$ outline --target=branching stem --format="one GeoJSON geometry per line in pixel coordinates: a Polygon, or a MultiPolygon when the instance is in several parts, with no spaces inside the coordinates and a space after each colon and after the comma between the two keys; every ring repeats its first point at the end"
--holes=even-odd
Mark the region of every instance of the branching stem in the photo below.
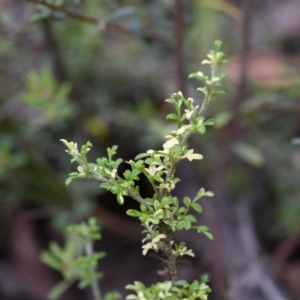
{"type": "MultiPolygon", "coordinates": [[[[145,204],[147,208],[150,208],[149,204],[147,202],[144,198],[141,197],[139,193],[133,191],[133,190],[129,188],[125,189],[125,190],[131,198],[135,200],[141,204],[145,204]]],[[[112,182],[108,179],[103,177],[96,172],[93,172],[93,171],[89,173],[90,177],[91,178],[95,180],[107,183],[111,183],[112,182]]]]}
{"type": "MultiPolygon", "coordinates": [[[[177,280],[178,274],[176,262],[177,258],[172,249],[172,244],[171,246],[170,241],[174,233],[171,229],[170,226],[164,225],[162,228],[163,233],[166,234],[167,238],[161,241],[160,246],[161,251],[167,256],[167,263],[171,280],[174,285],[177,280]]],[[[195,118],[201,116],[211,101],[213,89],[213,84],[214,86],[213,80],[216,75],[217,71],[216,67],[212,65],[211,70],[211,84],[207,86],[207,93],[200,109],[195,118]]],[[[176,159],[170,159],[170,168],[167,175],[165,182],[166,182],[170,179],[174,178],[177,167],[180,160],[176,159]]],[[[195,134],[195,130],[191,129],[191,130],[186,131],[183,137],[178,146],[182,149],[186,145],[189,138],[194,134],[195,134]]],[[[192,124],[193,120],[194,119],[190,120],[190,124],[192,124]]]]}
{"type": "MultiPolygon", "coordinates": [[[[102,300],[101,295],[100,289],[98,284],[97,281],[96,272],[94,267],[90,266],[89,269],[92,280],[91,284],[93,295],[95,300],[102,300]]],[[[85,251],[87,256],[90,257],[93,255],[93,248],[92,243],[91,241],[87,241],[85,245],[85,251]]]]}

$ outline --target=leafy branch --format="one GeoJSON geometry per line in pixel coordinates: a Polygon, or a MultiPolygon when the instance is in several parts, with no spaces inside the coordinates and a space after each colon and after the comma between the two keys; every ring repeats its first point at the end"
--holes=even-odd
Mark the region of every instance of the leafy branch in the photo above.
{"type": "Polygon", "coordinates": [[[63,280],[54,286],[51,290],[48,296],[48,299],[55,300],[59,298],[75,281],[79,281],[78,287],[82,289],[88,286],[91,286],[94,298],[94,300],[113,300],[121,298],[119,292],[109,292],[102,298],[98,282],[103,277],[103,273],[97,271],[98,261],[107,255],[103,251],[99,252],[93,252],[93,245],[94,241],[101,239],[100,229],[95,218],[91,218],[85,223],[84,221],[83,223],[69,226],[66,233],[66,242],[64,246],[60,246],[57,242],[51,242],[48,250],[44,250],[41,255],[42,261],[50,267],[60,272],[63,276],[63,280]]]}
{"type": "Polygon", "coordinates": [[[141,204],[139,210],[131,209],[127,210],[128,215],[139,219],[144,228],[143,232],[146,236],[143,240],[143,255],[147,254],[149,250],[156,252],[161,251],[163,255],[160,260],[168,267],[170,281],[159,283],[149,288],[145,288],[140,282],[126,287],[137,292],[138,296],[131,295],[126,298],[129,299],[159,299],[154,296],[157,291],[161,294],[161,287],[165,292],[167,297],[162,299],[170,299],[168,295],[173,295],[181,299],[206,299],[209,288],[205,285],[205,281],[195,282],[190,285],[184,282],[178,281],[178,258],[184,255],[194,256],[193,250],[187,248],[184,242],[178,244],[173,241],[173,237],[176,231],[193,229],[206,235],[209,239],[213,239],[208,227],[203,225],[194,225],[197,221],[195,216],[189,211],[193,210],[198,213],[202,213],[202,208],[198,201],[204,197],[212,197],[213,193],[202,188],[198,192],[193,199],[184,197],[182,206],[177,197],[171,194],[180,179],[175,177],[176,169],[180,161],[186,159],[190,161],[203,159],[203,156],[192,149],[188,149],[188,138],[197,133],[203,135],[206,131],[206,127],[215,124],[213,119],[204,120],[203,114],[216,96],[224,93],[221,89],[221,80],[225,75],[218,72],[219,66],[225,63],[224,54],[220,50],[221,42],[216,40],[214,50],[207,55],[208,59],[204,60],[201,64],[208,64],[212,67],[210,76],[205,75],[201,72],[191,74],[189,78],[195,78],[203,82],[203,86],[197,89],[204,94],[204,99],[201,105],[195,105],[192,98],[186,99],[181,92],[172,94],[166,101],[174,105],[176,113],[169,114],[166,118],[177,121],[177,129],[168,134],[162,150],[149,150],[145,153],[138,154],[135,159],[126,162],[130,167],[121,176],[118,172],[118,167],[124,161],[120,158],[113,160],[116,153],[117,145],[107,149],[107,157],[98,158],[95,163],[89,163],[86,157],[92,145],[89,141],[78,150],[77,143],[61,140],[67,147],[66,152],[72,156],[71,162],[78,162],[78,172],[71,172],[65,184],[69,184],[74,178],[85,178],[94,179],[101,182],[100,187],[108,190],[116,195],[119,204],[124,204],[124,197],[129,196],[141,204]],[[140,195],[138,183],[141,174],[147,177],[153,188],[154,192],[152,198],[144,198],[140,195]]]}

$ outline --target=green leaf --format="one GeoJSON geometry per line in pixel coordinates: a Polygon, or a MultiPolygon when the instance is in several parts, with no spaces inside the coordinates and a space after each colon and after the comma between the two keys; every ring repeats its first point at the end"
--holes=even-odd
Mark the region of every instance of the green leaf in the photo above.
{"type": "Polygon", "coordinates": [[[145,290],[146,288],[146,287],[143,283],[139,281],[135,281],[134,284],[135,285],[128,285],[124,288],[127,289],[131,289],[137,291],[141,290],[145,290]]]}
{"type": "Polygon", "coordinates": [[[180,120],[181,121],[183,121],[187,119],[186,114],[183,114],[180,120]]]}
{"type": "Polygon", "coordinates": [[[147,213],[147,207],[143,202],[142,204],[141,202],[140,207],[141,212],[146,213],[147,213]]]}
{"type": "Polygon", "coordinates": [[[155,210],[158,210],[160,208],[159,205],[159,201],[157,200],[155,200],[153,204],[155,210]]]}
{"type": "Polygon", "coordinates": [[[102,188],[106,188],[104,189],[110,190],[112,188],[112,184],[110,183],[101,183],[99,187],[102,188]]]}
{"type": "Polygon", "coordinates": [[[107,148],[107,152],[109,157],[111,158],[112,156],[116,154],[116,151],[118,147],[119,146],[113,145],[112,148],[107,148]]]}
{"type": "Polygon", "coordinates": [[[57,242],[52,241],[51,243],[50,241],[49,247],[50,251],[56,256],[54,257],[60,258],[63,252],[61,247],[60,246],[57,242]]]}
{"type": "Polygon", "coordinates": [[[141,171],[137,169],[133,169],[131,175],[131,179],[134,180],[139,180],[139,179],[138,175],[142,172],[141,171]]]}
{"type": "Polygon", "coordinates": [[[213,119],[208,119],[210,120],[206,120],[203,124],[205,126],[213,125],[217,122],[213,119]]]}
{"type": "Polygon", "coordinates": [[[132,294],[127,296],[126,295],[126,300],[138,300],[138,296],[132,294]]]}
{"type": "Polygon", "coordinates": [[[221,128],[225,126],[231,121],[233,117],[233,113],[230,111],[225,111],[218,113],[215,117],[216,122],[216,126],[217,128],[221,128]]]}
{"type": "Polygon", "coordinates": [[[262,153],[258,148],[248,144],[244,143],[238,143],[232,147],[233,151],[238,155],[245,161],[249,164],[255,167],[261,167],[264,165],[265,161],[264,157],[262,153]]]}
{"type": "Polygon", "coordinates": [[[207,94],[207,90],[206,87],[201,87],[197,88],[197,91],[199,91],[206,95],[207,94]]]}
{"type": "Polygon", "coordinates": [[[203,80],[207,79],[205,75],[201,72],[200,71],[196,73],[192,73],[187,77],[190,78],[195,78],[199,80],[203,80]]]}
{"type": "Polygon", "coordinates": [[[158,224],[159,223],[159,219],[160,221],[164,216],[163,211],[164,210],[160,209],[158,210],[153,214],[153,218],[152,221],[154,224],[158,224]]]}
{"type": "Polygon", "coordinates": [[[123,175],[126,180],[130,180],[131,178],[131,171],[130,170],[126,170],[123,174],[123,175]]]}
{"type": "Polygon", "coordinates": [[[144,200],[148,201],[146,202],[153,206],[153,204],[157,197],[153,197],[155,198],[147,198],[144,200]]]}
{"type": "Polygon", "coordinates": [[[169,119],[171,119],[178,120],[178,116],[177,115],[172,113],[173,114],[168,114],[166,118],[169,119]]]}
{"type": "Polygon", "coordinates": [[[179,207],[179,201],[177,197],[173,197],[173,202],[176,208],[178,209],[179,207]]]}
{"type": "Polygon", "coordinates": [[[209,228],[207,226],[201,225],[203,226],[198,226],[199,233],[200,232],[210,231],[209,230],[209,228]]]}
{"type": "Polygon", "coordinates": [[[174,284],[179,285],[180,285],[184,287],[185,288],[189,286],[189,283],[185,280],[180,280],[178,281],[174,284]]]}
{"type": "Polygon", "coordinates": [[[174,154],[175,153],[182,152],[182,148],[177,145],[175,145],[170,148],[170,153],[174,154]]]}
{"type": "Polygon", "coordinates": [[[188,206],[189,208],[191,201],[192,200],[188,197],[184,197],[183,201],[187,208],[188,206]]]}
{"type": "Polygon", "coordinates": [[[182,230],[184,228],[185,224],[184,225],[184,220],[180,220],[182,221],[178,222],[177,226],[177,230],[182,230]]]}
{"type": "Polygon", "coordinates": [[[202,187],[198,192],[193,200],[193,202],[195,202],[203,196],[205,192],[205,189],[202,187]]]}
{"type": "Polygon", "coordinates": [[[171,98],[167,99],[165,101],[170,103],[174,105],[175,106],[176,106],[176,102],[177,103],[175,99],[171,98]]]}
{"type": "Polygon", "coordinates": [[[121,205],[125,204],[124,203],[124,198],[122,194],[120,193],[118,194],[117,195],[117,202],[121,205]]]}
{"type": "Polygon", "coordinates": [[[149,158],[145,160],[145,163],[151,165],[149,164],[156,163],[159,165],[163,165],[163,164],[159,157],[151,157],[153,158],[149,158]]]}
{"type": "Polygon", "coordinates": [[[193,209],[199,213],[202,213],[203,209],[202,209],[201,205],[200,205],[197,203],[192,203],[191,206],[193,209]]]}
{"type": "Polygon", "coordinates": [[[212,234],[210,232],[204,231],[203,230],[203,234],[204,234],[211,240],[213,240],[214,239],[212,234]]]}
{"type": "MultiPolygon", "coordinates": [[[[211,97],[213,98],[219,95],[223,95],[226,93],[222,90],[218,90],[220,91],[213,91],[211,97]]],[[[215,86],[221,86],[221,84],[216,83],[215,86]]]]}
{"type": "Polygon", "coordinates": [[[113,300],[120,299],[122,295],[119,292],[115,291],[110,291],[112,292],[108,292],[104,297],[104,300],[113,300]]]}
{"type": "Polygon", "coordinates": [[[177,106],[179,102],[180,103],[181,102],[182,104],[182,101],[179,100],[183,99],[184,99],[184,98],[181,92],[177,92],[179,93],[174,93],[170,96],[178,101],[176,101],[177,106]]]}
{"type": "Polygon", "coordinates": [[[185,219],[184,220],[184,226],[186,230],[189,230],[191,227],[191,222],[189,220],[185,219]]]}
{"type": "Polygon", "coordinates": [[[89,279],[84,279],[80,281],[78,285],[79,289],[83,289],[87,287],[89,284],[90,286],[90,281],[92,280],[89,279]]]}
{"type": "Polygon", "coordinates": [[[138,217],[142,214],[138,211],[133,209],[128,209],[130,210],[127,210],[126,214],[132,217],[138,217]]]}
{"type": "Polygon", "coordinates": [[[205,126],[199,126],[198,128],[197,126],[197,131],[198,133],[203,135],[204,133],[205,135],[206,130],[205,126]]]}
{"type": "Polygon", "coordinates": [[[167,205],[171,204],[172,200],[170,197],[164,197],[160,203],[158,207],[161,208],[163,208],[167,205]]]}
{"type": "Polygon", "coordinates": [[[50,300],[55,300],[61,297],[63,293],[65,293],[67,289],[73,284],[65,281],[61,281],[52,288],[49,293],[47,297],[50,300]]]}
{"type": "Polygon", "coordinates": [[[74,178],[75,177],[68,177],[66,181],[65,182],[66,186],[67,186],[71,183],[74,178]]]}
{"type": "Polygon", "coordinates": [[[201,116],[197,117],[195,120],[195,124],[197,124],[202,125],[205,120],[205,118],[201,116]]]}
{"type": "Polygon", "coordinates": [[[222,43],[220,40],[216,40],[214,44],[215,44],[215,48],[217,52],[220,50],[222,43]]]}
{"type": "Polygon", "coordinates": [[[43,250],[41,254],[41,261],[50,267],[54,269],[54,270],[61,271],[61,264],[59,260],[48,250],[43,250]]]}
{"type": "Polygon", "coordinates": [[[196,219],[194,215],[187,215],[184,217],[187,221],[188,220],[193,223],[194,222],[196,222],[196,219]]]}
{"type": "Polygon", "coordinates": [[[121,158],[117,159],[116,161],[112,161],[111,163],[111,167],[114,169],[117,169],[118,167],[123,161],[121,158]]]}
{"type": "Polygon", "coordinates": [[[178,211],[179,214],[185,213],[187,210],[187,208],[183,207],[181,207],[178,211]]]}
{"type": "Polygon", "coordinates": [[[204,188],[201,188],[196,195],[192,202],[194,203],[195,202],[199,199],[205,196],[208,197],[210,197],[214,196],[214,193],[210,191],[205,191],[204,188]]]}
{"type": "Polygon", "coordinates": [[[146,153],[142,153],[138,155],[135,157],[135,160],[138,160],[151,155],[151,154],[146,153]]]}

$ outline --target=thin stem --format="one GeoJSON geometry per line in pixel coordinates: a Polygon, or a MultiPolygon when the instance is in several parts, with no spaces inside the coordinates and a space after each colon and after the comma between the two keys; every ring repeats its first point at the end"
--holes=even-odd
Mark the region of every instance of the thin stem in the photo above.
{"type": "Polygon", "coordinates": [[[142,204],[145,204],[148,209],[152,208],[151,207],[146,201],[146,200],[142,198],[139,194],[135,194],[132,190],[128,189],[126,189],[126,191],[130,197],[137,201],[138,202],[142,204]]]}
{"type": "Polygon", "coordinates": [[[161,230],[167,237],[166,239],[161,240],[159,246],[161,250],[166,256],[167,257],[166,261],[169,271],[170,278],[173,284],[174,285],[178,279],[178,273],[176,261],[177,261],[177,256],[173,254],[173,249],[171,243],[172,238],[174,233],[173,232],[169,226],[165,224],[161,224],[160,228],[161,230]]]}
{"type": "MultiPolygon", "coordinates": [[[[194,119],[190,120],[190,124],[192,124],[193,120],[200,116],[201,116],[210,103],[214,85],[213,80],[214,79],[216,75],[217,69],[216,67],[212,65],[211,70],[211,84],[207,85],[206,84],[207,90],[207,92],[205,98],[199,111],[195,117],[194,118],[194,119]]],[[[182,148],[186,145],[188,140],[195,132],[194,130],[187,130],[179,144],[179,147],[182,148]]],[[[167,178],[173,178],[175,174],[176,169],[179,162],[179,160],[173,160],[174,163],[172,165],[172,159],[171,161],[171,166],[167,178]]]]}
{"type": "MultiPolygon", "coordinates": [[[[97,281],[95,269],[91,266],[90,265],[89,269],[92,280],[91,286],[94,297],[95,300],[102,300],[101,295],[100,289],[98,284],[97,281]]],[[[93,255],[93,250],[92,243],[91,241],[87,241],[85,245],[85,251],[87,256],[90,257],[93,255]]]]}
{"type": "Polygon", "coordinates": [[[172,282],[173,285],[176,285],[175,284],[178,279],[178,273],[176,261],[177,261],[177,255],[176,257],[173,253],[173,250],[171,244],[164,244],[163,251],[166,255],[167,257],[167,261],[169,272],[170,278],[172,282]]]}
{"type": "Polygon", "coordinates": [[[43,0],[27,0],[27,2],[30,2],[43,5],[57,11],[63,12],[64,13],[70,17],[71,17],[89,24],[96,24],[101,20],[99,20],[96,18],[86,15],[70,9],[66,8],[62,6],[47,2],[43,0]]]}
{"type": "Polygon", "coordinates": [[[156,186],[154,181],[153,180],[149,178],[148,174],[144,171],[142,173],[144,174],[150,183],[155,193],[158,195],[159,192],[156,186]]]}
{"type": "Polygon", "coordinates": [[[212,64],[211,67],[211,80],[210,78],[211,84],[206,84],[207,91],[204,99],[200,109],[196,117],[201,116],[210,103],[211,101],[212,92],[214,87],[214,83],[213,80],[216,76],[217,71],[217,67],[212,64]]]}
{"type": "Polygon", "coordinates": [[[114,31],[121,32],[133,35],[141,38],[146,42],[160,42],[165,48],[169,50],[169,47],[159,34],[155,32],[148,30],[141,32],[136,32],[127,27],[117,23],[96,18],[71,9],[67,8],[63,6],[50,3],[44,0],[25,0],[28,2],[39,4],[43,5],[53,10],[59,11],[72,18],[92,25],[98,26],[100,30],[105,31],[110,31],[108,30],[114,31]]]}
{"type": "Polygon", "coordinates": [[[53,63],[53,67],[55,76],[59,79],[60,83],[68,80],[68,77],[66,69],[62,55],[60,49],[59,44],[56,39],[52,29],[51,24],[48,19],[44,19],[41,23],[42,28],[45,38],[45,42],[47,50],[51,56],[53,63]]]}
{"type": "MultiPolygon", "coordinates": [[[[177,265],[176,266],[177,256],[173,252],[172,246],[170,243],[172,237],[174,233],[170,227],[164,224],[161,224],[161,230],[167,237],[166,239],[162,240],[160,244],[160,248],[167,257],[167,263],[171,280],[174,285],[177,280],[178,276],[177,265]]],[[[211,71],[211,84],[207,85],[207,92],[206,96],[198,113],[194,118],[190,120],[190,124],[192,124],[194,119],[201,116],[210,103],[214,85],[213,80],[216,75],[216,67],[212,66],[211,71]]],[[[166,182],[174,177],[176,170],[178,164],[180,160],[173,159],[172,156],[170,160],[171,165],[165,181],[166,182]]],[[[183,137],[178,146],[182,148],[186,145],[189,138],[194,134],[195,134],[195,130],[192,129],[185,132],[183,137]]]]}
{"type": "MultiPolygon", "coordinates": [[[[150,209],[150,206],[145,199],[143,199],[139,193],[133,191],[132,189],[128,188],[124,188],[128,195],[129,196],[141,204],[145,204],[148,209],[150,209]]],[[[108,179],[103,177],[96,172],[94,171],[93,171],[89,173],[90,177],[91,178],[95,180],[107,183],[111,183],[112,182],[108,179]]],[[[81,165],[79,161],[78,161],[81,166],[85,169],[86,167],[85,165],[81,165]]]]}

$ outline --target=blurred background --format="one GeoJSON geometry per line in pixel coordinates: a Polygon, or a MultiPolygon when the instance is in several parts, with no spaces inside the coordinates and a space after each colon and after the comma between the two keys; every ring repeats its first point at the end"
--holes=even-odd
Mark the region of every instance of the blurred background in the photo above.
{"type": "MultiPolygon", "coordinates": [[[[216,194],[212,199],[201,200],[205,210],[198,223],[209,226],[215,238],[213,242],[195,233],[183,231],[176,236],[194,250],[196,257],[181,266],[180,277],[190,281],[208,273],[213,291],[209,298],[213,300],[233,299],[254,300],[300,299],[300,147],[300,121],[300,4],[299,0],[103,0],[9,0],[0,3],[0,300],[43,300],[52,286],[60,280],[60,275],[41,263],[39,254],[53,240],[63,243],[61,229],[71,222],[78,222],[94,215],[102,226],[103,238],[95,247],[108,253],[99,265],[105,276],[101,281],[102,291],[117,290],[125,296],[124,286],[136,280],[143,281],[146,285],[166,279],[156,272],[162,268],[158,261],[141,253],[141,229],[138,221],[126,216],[125,211],[137,204],[127,198],[123,206],[118,205],[114,196],[98,188],[98,182],[82,180],[65,187],[66,176],[75,169],[60,140],[76,141],[80,145],[90,140],[94,146],[88,156],[91,161],[106,154],[106,147],[119,144],[118,156],[128,160],[149,149],[158,149],[175,124],[164,119],[173,108],[163,100],[177,90],[201,103],[201,95],[196,92],[197,82],[187,79],[189,73],[201,70],[210,71],[200,64],[216,39],[223,40],[223,49],[229,62],[223,69],[227,74],[223,84],[226,95],[219,96],[204,116],[216,118],[217,124],[204,135],[191,138],[191,147],[204,155],[204,160],[191,164],[181,164],[177,172],[182,180],[175,192],[179,197],[193,196],[202,185],[216,194]]],[[[89,291],[78,291],[74,285],[62,299],[91,299],[89,291]]],[[[151,195],[151,188],[141,180],[141,192],[143,196],[151,195]]]]}

